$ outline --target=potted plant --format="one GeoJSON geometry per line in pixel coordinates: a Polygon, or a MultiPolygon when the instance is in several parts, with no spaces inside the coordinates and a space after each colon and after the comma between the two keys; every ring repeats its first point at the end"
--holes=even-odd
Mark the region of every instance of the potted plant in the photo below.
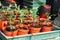
{"type": "Polygon", "coordinates": [[[24,11],[22,10],[20,10],[20,14],[21,12],[20,17],[20,24],[18,32],[18,35],[23,35],[28,34],[29,30],[28,29],[24,27],[23,18],[24,20],[24,11]]]}
{"type": "Polygon", "coordinates": [[[6,27],[4,25],[8,24],[6,23],[8,22],[6,16],[5,18],[3,14],[3,17],[1,14],[0,19],[1,19],[0,22],[1,31],[6,27]]]}
{"type": "Polygon", "coordinates": [[[41,29],[42,28],[38,26],[40,25],[35,25],[38,24],[36,20],[36,15],[37,17],[36,12],[38,11],[34,11],[34,13],[31,9],[30,12],[32,13],[33,23],[31,27],[30,28],[30,32],[31,34],[35,33],[39,33],[41,29]]]}
{"type": "Polygon", "coordinates": [[[19,27],[18,35],[24,35],[28,34],[29,30],[27,28],[23,27],[19,27]]]}
{"type": "Polygon", "coordinates": [[[47,18],[43,23],[42,32],[47,32],[52,30],[52,25],[53,25],[51,21],[52,20],[48,20],[52,18],[50,17],[48,13],[47,18]]]}
{"type": "Polygon", "coordinates": [[[10,16],[8,16],[9,21],[9,25],[7,26],[6,27],[3,31],[6,36],[16,36],[18,31],[13,25],[11,20],[12,16],[12,12],[10,12],[10,16]]]}
{"type": "Polygon", "coordinates": [[[15,28],[13,27],[15,26],[9,25],[9,27],[6,27],[4,31],[3,31],[6,36],[17,36],[17,33],[19,31],[15,28]]]}
{"type": "MultiPolygon", "coordinates": [[[[4,25],[7,24],[8,21],[7,21],[7,18],[6,18],[7,16],[5,12],[6,12],[4,9],[1,12],[0,14],[1,16],[0,17],[2,17],[1,21],[0,20],[1,32],[6,27],[4,25]],[[3,17],[2,16],[3,16],[3,17]]],[[[10,5],[7,9],[11,7],[10,5]]]]}
{"type": "Polygon", "coordinates": [[[27,28],[29,28],[31,25],[33,21],[32,15],[27,7],[25,6],[24,12],[25,10],[25,16],[23,21],[24,21],[26,29],[27,28]],[[27,27],[27,26],[28,26],[29,27],[27,27]]]}

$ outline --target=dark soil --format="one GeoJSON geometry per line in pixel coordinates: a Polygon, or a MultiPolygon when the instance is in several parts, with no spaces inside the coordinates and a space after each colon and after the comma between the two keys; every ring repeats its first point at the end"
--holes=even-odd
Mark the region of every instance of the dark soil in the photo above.
{"type": "Polygon", "coordinates": [[[17,29],[14,29],[6,28],[6,31],[15,31],[17,29]]]}
{"type": "Polygon", "coordinates": [[[40,28],[37,26],[32,26],[32,27],[36,28],[40,28]]]}
{"type": "Polygon", "coordinates": [[[23,27],[19,27],[19,28],[24,30],[28,30],[28,29],[23,27]]]}

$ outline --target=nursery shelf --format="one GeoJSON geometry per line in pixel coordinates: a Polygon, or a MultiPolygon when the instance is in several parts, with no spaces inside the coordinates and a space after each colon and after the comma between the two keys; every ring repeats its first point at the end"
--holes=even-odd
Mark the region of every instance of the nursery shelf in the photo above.
{"type": "Polygon", "coordinates": [[[60,31],[57,27],[56,29],[56,26],[54,26],[54,30],[53,30],[49,32],[42,32],[34,34],[30,34],[17,36],[9,37],[5,35],[0,31],[0,40],[40,40],[52,38],[59,37],[60,33],[59,35],[60,31]]]}

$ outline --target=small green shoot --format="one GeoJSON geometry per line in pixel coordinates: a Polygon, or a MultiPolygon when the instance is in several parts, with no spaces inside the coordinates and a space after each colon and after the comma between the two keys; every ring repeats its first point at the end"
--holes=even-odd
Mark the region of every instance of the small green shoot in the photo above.
{"type": "Polygon", "coordinates": [[[0,1],[0,6],[2,6],[2,3],[0,1]]]}
{"type": "Polygon", "coordinates": [[[7,9],[8,10],[10,10],[12,6],[11,4],[10,4],[7,9]]]}
{"type": "Polygon", "coordinates": [[[32,15],[33,20],[35,20],[35,19],[37,15],[36,12],[37,14],[37,10],[30,10],[30,11],[32,15]]]}

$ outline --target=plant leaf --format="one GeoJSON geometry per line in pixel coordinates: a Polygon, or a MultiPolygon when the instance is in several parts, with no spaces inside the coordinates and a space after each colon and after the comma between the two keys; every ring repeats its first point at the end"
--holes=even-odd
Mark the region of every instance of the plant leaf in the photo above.
{"type": "Polygon", "coordinates": [[[2,6],[2,3],[0,1],[0,6],[2,6]]]}
{"type": "Polygon", "coordinates": [[[26,9],[29,7],[25,6],[23,7],[26,9]]]}
{"type": "Polygon", "coordinates": [[[12,4],[10,4],[7,9],[8,10],[10,10],[12,6],[12,4]]]}
{"type": "Polygon", "coordinates": [[[32,18],[35,19],[37,15],[36,12],[37,14],[37,10],[32,9],[34,10],[31,9],[30,11],[32,15],[32,18]]]}
{"type": "Polygon", "coordinates": [[[24,14],[25,16],[24,11],[25,10],[20,10],[21,15],[20,13],[21,23],[23,22],[24,14]]]}
{"type": "Polygon", "coordinates": [[[49,19],[51,19],[50,15],[48,18],[49,19]]]}
{"type": "Polygon", "coordinates": [[[17,9],[18,9],[19,12],[20,10],[20,4],[17,9]]]}
{"type": "Polygon", "coordinates": [[[13,12],[8,13],[11,15],[9,16],[8,17],[8,18],[12,18],[12,16],[13,12]]]}
{"type": "Polygon", "coordinates": [[[10,25],[10,29],[12,30],[16,28],[12,25],[10,25]]]}
{"type": "Polygon", "coordinates": [[[1,16],[0,16],[1,19],[3,17],[1,16]]]}
{"type": "Polygon", "coordinates": [[[15,9],[17,9],[17,4],[15,2],[14,6],[15,4],[15,9]]]}
{"type": "Polygon", "coordinates": [[[2,12],[4,13],[5,11],[3,8],[2,12]]]}

